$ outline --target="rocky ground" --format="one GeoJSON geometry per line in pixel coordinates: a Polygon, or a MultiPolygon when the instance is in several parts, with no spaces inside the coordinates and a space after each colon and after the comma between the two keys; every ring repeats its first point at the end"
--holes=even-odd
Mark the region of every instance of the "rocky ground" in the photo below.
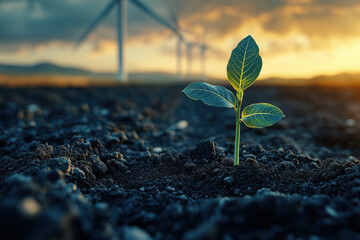
{"type": "Polygon", "coordinates": [[[191,100],[181,93],[183,86],[127,86],[107,88],[56,88],[0,89],[0,228],[2,239],[186,239],[360,239],[360,165],[359,161],[360,101],[357,88],[269,87],[254,87],[245,92],[245,105],[257,102],[269,102],[281,108],[287,117],[274,126],[264,129],[241,129],[241,164],[234,168],[232,162],[235,114],[232,109],[213,108],[191,100]]]}

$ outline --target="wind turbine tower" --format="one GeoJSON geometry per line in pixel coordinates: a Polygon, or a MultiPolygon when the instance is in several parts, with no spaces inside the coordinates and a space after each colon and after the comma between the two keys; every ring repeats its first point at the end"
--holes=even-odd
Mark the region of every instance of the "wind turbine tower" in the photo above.
{"type": "Polygon", "coordinates": [[[128,27],[127,18],[127,3],[128,1],[132,2],[135,6],[144,12],[149,15],[158,22],[169,29],[177,35],[181,35],[174,26],[166,20],[160,16],[147,6],[139,0],[110,0],[109,4],[105,8],[89,26],[76,42],[75,47],[79,46],[86,38],[99,24],[109,13],[113,8],[117,8],[117,33],[118,55],[118,67],[117,80],[120,82],[128,82],[128,74],[127,69],[125,63],[125,58],[127,31],[127,25],[128,27]]]}
{"type": "Polygon", "coordinates": [[[187,78],[190,79],[193,77],[192,74],[192,66],[193,54],[193,50],[195,46],[195,43],[191,42],[187,42],[186,45],[187,62],[187,78]]]}
{"type": "Polygon", "coordinates": [[[176,73],[177,79],[182,80],[183,76],[182,75],[182,44],[186,44],[185,41],[178,17],[177,17],[175,13],[172,13],[171,15],[171,19],[176,29],[179,34],[177,34],[176,45],[176,73]]]}
{"type": "Polygon", "coordinates": [[[225,54],[219,50],[210,46],[206,43],[206,31],[204,30],[201,44],[199,44],[200,55],[201,65],[201,75],[203,80],[207,79],[206,78],[206,56],[207,51],[209,51],[218,56],[222,56],[225,54]]]}
{"type": "Polygon", "coordinates": [[[206,75],[205,70],[206,72],[205,62],[207,46],[206,43],[206,32],[205,29],[203,33],[202,44],[200,46],[200,50],[201,66],[201,71],[202,79],[204,80],[206,79],[206,75]]]}
{"type": "Polygon", "coordinates": [[[117,24],[118,32],[117,30],[118,51],[118,68],[117,79],[124,82],[128,81],[128,74],[127,70],[125,66],[124,56],[126,56],[125,49],[125,44],[127,37],[127,0],[120,0],[119,5],[118,3],[117,24]]]}

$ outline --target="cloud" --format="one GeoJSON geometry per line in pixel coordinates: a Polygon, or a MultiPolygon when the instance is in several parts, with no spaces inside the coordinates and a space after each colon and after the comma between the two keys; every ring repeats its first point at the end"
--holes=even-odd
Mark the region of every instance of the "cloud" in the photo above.
{"type": "MultiPolygon", "coordinates": [[[[9,44],[41,44],[53,41],[57,41],[74,42],[109,2],[110,1],[84,0],[63,1],[53,0],[38,0],[35,8],[29,8],[27,1],[15,0],[0,1],[0,45],[9,44]],[[39,11],[35,15],[34,11],[39,11]]],[[[162,33],[165,29],[148,16],[129,4],[129,37],[131,38],[143,34],[148,33],[154,30],[162,33]]],[[[95,37],[92,38],[93,42],[100,39],[113,39],[115,35],[114,32],[116,24],[115,8],[105,20],[100,24],[100,28],[96,30],[95,37]]],[[[163,7],[159,7],[161,12],[163,7]]]]}
{"type": "Polygon", "coordinates": [[[353,6],[340,7],[328,6],[311,5],[309,6],[299,6],[285,7],[273,12],[266,13],[266,20],[262,22],[262,24],[265,30],[271,32],[281,34],[296,30],[310,37],[326,39],[331,37],[344,38],[360,34],[360,5],[355,7],[353,6]]]}
{"type": "MultiPolygon", "coordinates": [[[[257,31],[253,29],[260,29],[269,53],[272,52],[296,51],[306,48],[321,48],[328,47],[335,43],[360,36],[360,2],[356,0],[254,0],[250,1],[228,0],[153,0],[149,1],[141,0],[167,19],[171,19],[171,13],[177,13],[182,28],[191,30],[197,34],[195,40],[199,40],[204,29],[208,34],[208,41],[220,43],[235,33],[242,32],[244,36],[257,31]]],[[[49,44],[53,42],[61,42],[71,46],[75,41],[106,5],[110,1],[83,0],[1,0],[0,5],[0,51],[5,52],[19,51],[25,45],[29,47],[49,44]],[[29,7],[29,2],[33,2],[31,6],[36,7],[29,7]]],[[[148,43],[163,41],[170,35],[169,31],[133,5],[130,0],[128,4],[129,34],[129,41],[135,43],[144,42],[148,43]]],[[[94,45],[95,53],[103,40],[105,44],[115,40],[116,15],[113,10],[90,37],[86,40],[94,45]]]]}

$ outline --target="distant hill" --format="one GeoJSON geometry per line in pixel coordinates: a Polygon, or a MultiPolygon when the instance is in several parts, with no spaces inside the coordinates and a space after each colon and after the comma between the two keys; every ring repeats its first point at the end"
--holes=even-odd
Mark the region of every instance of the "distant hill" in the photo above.
{"type": "Polygon", "coordinates": [[[16,65],[0,64],[0,74],[14,74],[21,75],[34,74],[32,75],[45,74],[65,75],[72,76],[105,77],[112,77],[115,75],[111,73],[96,73],[80,68],[74,67],[62,66],[55,64],[47,62],[42,62],[44,63],[40,63],[33,65],[16,65]]]}
{"type": "Polygon", "coordinates": [[[305,85],[322,86],[355,86],[360,85],[360,73],[340,73],[342,74],[330,75],[324,75],[316,76],[312,78],[268,78],[258,82],[259,85],[270,85],[301,86],[305,85]]]}
{"type": "Polygon", "coordinates": [[[79,68],[67,67],[61,66],[54,64],[44,62],[46,63],[41,63],[33,65],[10,65],[0,64],[0,73],[3,74],[55,74],[76,75],[88,75],[92,72],[79,68]]]}
{"type": "MultiPolygon", "coordinates": [[[[54,75],[77,76],[89,77],[98,78],[108,78],[112,79],[115,78],[115,73],[100,73],[94,72],[80,68],[63,66],[47,62],[37,64],[33,65],[16,65],[0,64],[0,74],[3,75],[50,75],[48,74],[54,75]]],[[[162,82],[177,79],[175,75],[171,73],[163,72],[136,72],[134,73],[130,73],[129,76],[130,79],[135,81],[151,81],[162,82]]],[[[194,79],[200,78],[198,76],[194,76],[194,79]]]]}
{"type": "MultiPolygon", "coordinates": [[[[57,75],[78,76],[82,76],[100,78],[114,78],[116,73],[98,73],[87,70],[81,68],[62,66],[55,64],[47,62],[37,64],[33,65],[16,65],[0,64],[0,74],[7,75],[33,75],[52,74],[57,75]]],[[[144,80],[153,81],[151,80],[162,81],[175,79],[175,75],[173,74],[162,72],[140,72],[136,73],[130,73],[129,78],[136,80],[144,80]]]]}
{"type": "MultiPolygon", "coordinates": [[[[35,65],[18,65],[0,64],[0,74],[2,78],[1,83],[5,82],[5,85],[9,83],[9,79],[21,79],[25,83],[31,78],[35,79],[44,78],[49,79],[49,76],[56,78],[59,83],[63,77],[81,79],[81,81],[89,81],[93,82],[99,79],[110,82],[114,81],[115,73],[97,73],[85,69],[74,67],[62,66],[47,62],[43,62],[35,65]]],[[[360,85],[360,73],[355,74],[343,73],[341,74],[333,75],[329,76],[323,75],[310,78],[270,78],[258,81],[256,85],[280,85],[299,86],[306,85],[349,86],[360,85]]],[[[178,81],[175,75],[171,73],[161,72],[137,72],[133,73],[130,73],[129,77],[132,82],[170,83],[178,81]]],[[[223,83],[224,80],[211,78],[206,81],[213,82],[223,83]]],[[[201,78],[199,76],[195,76],[191,79],[194,81],[201,78]]]]}

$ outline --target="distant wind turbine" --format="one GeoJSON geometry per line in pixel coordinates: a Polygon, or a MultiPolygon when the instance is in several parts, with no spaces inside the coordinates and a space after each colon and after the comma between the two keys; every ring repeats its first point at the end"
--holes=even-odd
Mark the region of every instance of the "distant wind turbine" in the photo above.
{"type": "Polygon", "coordinates": [[[117,77],[118,81],[122,82],[126,82],[128,79],[128,73],[125,65],[124,58],[124,54],[125,46],[127,35],[127,10],[126,6],[128,1],[132,2],[134,5],[149,15],[154,19],[169,29],[177,35],[181,35],[174,26],[166,20],[157,14],[147,6],[139,0],[111,0],[105,8],[89,26],[76,42],[75,47],[79,46],[86,38],[98,25],[109,13],[113,8],[117,7],[117,29],[118,51],[118,70],[117,77]]]}
{"type": "Polygon", "coordinates": [[[193,54],[193,50],[194,48],[197,44],[193,42],[186,42],[186,48],[187,64],[187,78],[190,79],[192,78],[192,66],[193,54]]]}
{"type": "Polygon", "coordinates": [[[192,68],[193,50],[195,46],[196,48],[199,44],[195,42],[187,41],[189,40],[184,39],[183,34],[184,32],[188,33],[192,35],[195,35],[192,31],[184,29],[181,28],[179,21],[176,15],[173,13],[171,17],[174,24],[178,32],[182,34],[178,34],[176,50],[177,66],[177,77],[182,80],[181,65],[182,53],[181,48],[182,44],[184,44],[186,49],[186,53],[187,69],[187,77],[189,80],[192,76],[192,68]]]}
{"type": "Polygon", "coordinates": [[[185,39],[183,37],[183,33],[178,19],[174,12],[171,17],[172,21],[176,28],[178,33],[182,33],[181,34],[177,34],[176,51],[176,74],[178,79],[182,79],[183,78],[182,73],[182,68],[181,64],[182,58],[182,44],[184,44],[186,45],[185,39]]]}
{"type": "Polygon", "coordinates": [[[221,55],[220,56],[224,55],[221,51],[206,44],[206,30],[204,30],[201,44],[199,44],[200,53],[201,63],[201,71],[202,79],[205,80],[206,78],[206,52],[209,51],[217,55],[221,55]]]}

